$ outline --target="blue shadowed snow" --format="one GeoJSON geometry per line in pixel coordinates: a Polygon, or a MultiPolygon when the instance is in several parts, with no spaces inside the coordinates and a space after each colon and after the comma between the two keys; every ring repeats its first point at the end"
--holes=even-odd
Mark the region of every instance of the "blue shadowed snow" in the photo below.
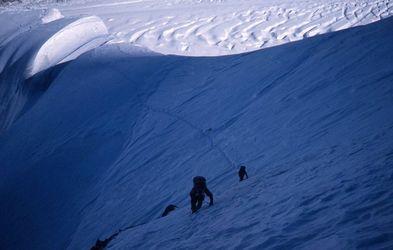
{"type": "Polygon", "coordinates": [[[109,249],[190,249],[199,244],[201,249],[318,249],[393,248],[393,83],[393,18],[377,23],[246,54],[222,57],[194,58],[160,55],[122,45],[104,46],[91,51],[62,67],[45,92],[0,137],[0,201],[0,245],[6,249],[86,249],[94,245],[96,238],[104,239],[119,229],[132,225],[144,224],[123,232],[109,244],[109,249]],[[195,175],[207,176],[209,189],[214,193],[216,204],[190,216],[188,193],[195,175]],[[237,174],[239,164],[246,164],[250,179],[239,184],[237,174]],[[164,218],[157,219],[167,204],[176,204],[181,208],[164,218]]]}

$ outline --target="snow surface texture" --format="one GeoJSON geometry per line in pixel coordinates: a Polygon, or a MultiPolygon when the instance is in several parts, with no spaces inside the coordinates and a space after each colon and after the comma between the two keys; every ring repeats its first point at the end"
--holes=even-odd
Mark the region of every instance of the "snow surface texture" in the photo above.
{"type": "MultiPolygon", "coordinates": [[[[90,51],[72,61],[35,75],[33,84],[45,81],[45,87],[30,90],[36,97],[15,122],[0,138],[0,223],[0,246],[5,249],[89,249],[98,238],[106,238],[119,229],[132,225],[144,224],[123,232],[110,244],[109,249],[191,249],[197,244],[203,249],[318,249],[393,248],[393,84],[393,18],[375,23],[250,53],[221,57],[188,57],[159,55],[127,44],[105,45],[90,51]],[[188,192],[194,175],[206,175],[209,187],[215,195],[216,205],[190,216],[188,192]],[[249,180],[239,183],[236,174],[238,163],[248,166],[249,180]],[[181,207],[166,218],[159,218],[165,206],[171,203],[181,207]]],[[[24,60],[16,63],[22,68],[24,60]]]]}
{"type": "MultiPolygon", "coordinates": [[[[95,1],[70,1],[55,5],[65,16],[76,17],[83,15],[95,15],[101,17],[109,29],[113,43],[127,43],[138,44],[160,53],[197,56],[204,55],[224,55],[256,50],[302,39],[308,37],[370,23],[391,16],[393,12],[393,5],[391,0],[360,1],[356,0],[347,1],[339,0],[320,0],[306,1],[272,0],[267,1],[253,0],[164,0],[151,1],[141,0],[111,1],[97,0],[95,1]]],[[[29,8],[46,11],[47,6],[34,5],[29,8]]]]}

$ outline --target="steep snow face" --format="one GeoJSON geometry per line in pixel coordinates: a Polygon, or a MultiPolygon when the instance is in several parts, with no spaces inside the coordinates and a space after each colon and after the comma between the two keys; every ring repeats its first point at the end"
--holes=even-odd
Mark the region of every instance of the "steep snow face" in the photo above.
{"type": "Polygon", "coordinates": [[[0,207],[0,245],[7,249],[85,249],[91,247],[97,238],[105,238],[123,227],[142,224],[123,232],[109,244],[112,249],[187,249],[195,247],[196,242],[203,248],[223,249],[248,248],[254,249],[393,248],[393,189],[393,84],[393,19],[388,19],[377,23],[246,54],[221,57],[184,57],[159,55],[123,44],[103,46],[87,53],[64,66],[45,92],[0,138],[0,199],[3,203],[0,207]],[[194,175],[206,176],[217,204],[190,216],[188,193],[194,175]],[[236,174],[238,164],[246,164],[251,179],[239,184],[236,174]],[[159,220],[159,216],[168,203],[177,204],[180,208],[168,217],[159,220]]]}

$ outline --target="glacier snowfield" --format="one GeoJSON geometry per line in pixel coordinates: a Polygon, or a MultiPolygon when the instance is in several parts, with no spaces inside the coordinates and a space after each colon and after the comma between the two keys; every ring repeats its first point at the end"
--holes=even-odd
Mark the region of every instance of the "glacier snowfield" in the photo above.
{"type": "MultiPolygon", "coordinates": [[[[317,35],[375,22],[393,15],[393,4],[390,0],[362,1],[325,0],[303,1],[275,0],[264,1],[256,0],[176,0],[154,1],[138,0],[110,2],[104,0],[86,1],[81,0],[54,6],[60,10],[62,16],[69,17],[78,17],[82,15],[96,15],[102,18],[108,28],[111,35],[110,43],[129,43],[143,46],[159,53],[196,56],[212,56],[234,54],[261,49],[294,41],[317,35]]],[[[54,17],[57,13],[51,13],[51,5],[39,5],[35,3],[26,6],[36,11],[34,17],[25,24],[30,25],[39,17],[45,18],[48,12],[54,17]]],[[[17,14],[17,25],[22,22],[17,14]]],[[[17,5],[14,11],[21,7],[17,5]]],[[[9,26],[9,21],[3,20],[9,26]]]]}
{"type": "Polygon", "coordinates": [[[124,228],[109,244],[109,249],[393,249],[393,22],[391,1],[341,1],[233,0],[207,1],[203,0],[125,1],[79,0],[60,3],[24,1],[0,8],[0,249],[90,249],[98,239],[104,240],[124,228]],[[215,206],[205,206],[196,214],[191,214],[188,194],[192,186],[192,176],[203,175],[215,197],[215,206]],[[246,164],[250,179],[238,182],[237,169],[246,164]],[[169,203],[180,207],[163,219],[160,215],[169,203]]]}

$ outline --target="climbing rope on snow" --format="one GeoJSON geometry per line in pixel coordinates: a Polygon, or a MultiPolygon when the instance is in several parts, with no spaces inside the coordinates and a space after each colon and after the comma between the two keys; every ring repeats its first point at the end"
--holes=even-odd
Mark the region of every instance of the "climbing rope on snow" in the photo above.
{"type": "MultiPolygon", "coordinates": [[[[164,114],[184,123],[195,130],[197,130],[203,137],[207,138],[210,143],[211,147],[217,150],[225,160],[229,163],[232,168],[236,166],[235,162],[231,159],[221,147],[215,143],[212,137],[201,128],[200,128],[191,122],[182,117],[172,113],[166,110],[155,108],[145,104],[144,107],[153,112],[160,113],[164,114]]],[[[103,240],[97,239],[96,243],[90,250],[104,250],[113,239],[114,239],[121,233],[132,228],[149,223],[147,222],[136,225],[132,225],[119,230],[113,234],[109,237],[103,240]]],[[[219,178],[225,177],[226,175],[231,173],[228,171],[219,177],[212,179],[215,180],[219,178]]]]}

